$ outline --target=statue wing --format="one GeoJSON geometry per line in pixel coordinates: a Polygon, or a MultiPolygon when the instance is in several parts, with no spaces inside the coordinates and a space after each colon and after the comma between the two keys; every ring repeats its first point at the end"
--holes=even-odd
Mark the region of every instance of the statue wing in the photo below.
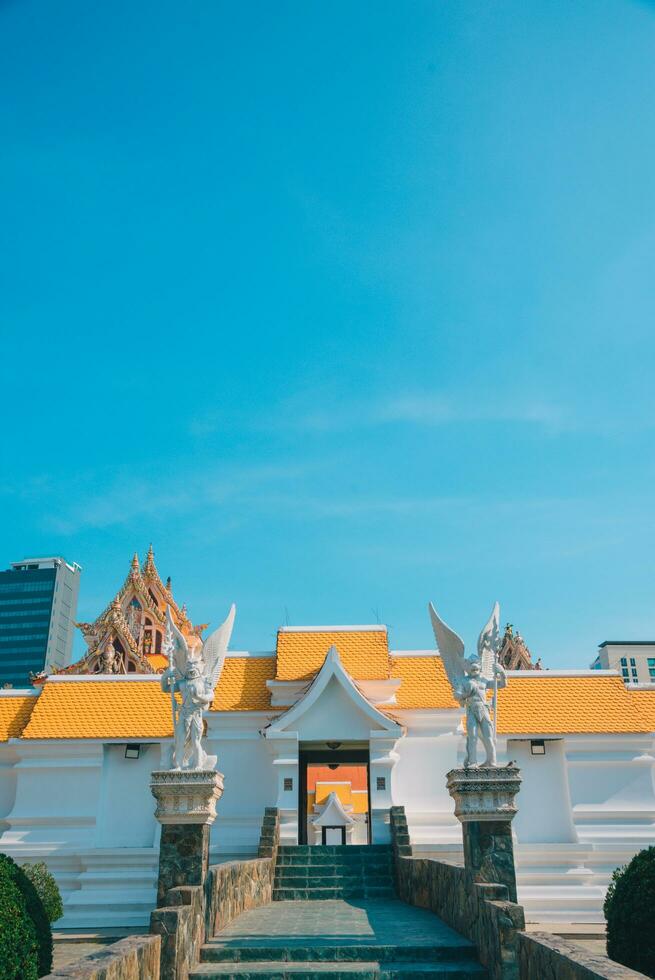
{"type": "Polygon", "coordinates": [[[432,603],[429,603],[429,610],[438,651],[441,655],[448,678],[453,690],[461,688],[466,676],[464,662],[464,644],[460,637],[440,619],[432,603]]]}
{"type": "Polygon", "coordinates": [[[167,629],[166,638],[167,653],[170,666],[173,667],[179,679],[184,678],[189,653],[186,641],[184,637],[173,621],[171,615],[169,606],[167,604],[166,611],[166,625],[167,629]]]}
{"type": "Polygon", "coordinates": [[[202,655],[204,663],[204,675],[208,687],[213,693],[220,677],[223,667],[234,623],[236,611],[236,606],[232,603],[227,617],[223,624],[209,636],[203,646],[202,655]]]}
{"type": "Polygon", "coordinates": [[[490,680],[493,676],[493,667],[500,644],[500,631],[499,622],[500,616],[499,603],[495,602],[492,613],[487,623],[481,632],[478,641],[478,654],[481,665],[481,676],[485,679],[490,680]]]}

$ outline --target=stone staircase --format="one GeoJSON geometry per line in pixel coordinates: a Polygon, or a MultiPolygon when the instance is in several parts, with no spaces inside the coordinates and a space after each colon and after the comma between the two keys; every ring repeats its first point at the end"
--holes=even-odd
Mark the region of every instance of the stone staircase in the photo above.
{"type": "Polygon", "coordinates": [[[393,858],[391,845],[295,845],[279,847],[273,890],[273,901],[388,898],[395,895],[393,876],[393,858]]]}
{"type": "Polygon", "coordinates": [[[200,964],[189,971],[189,980],[308,980],[326,975],[332,980],[486,980],[489,974],[479,965],[474,945],[456,933],[430,912],[409,906],[395,899],[368,900],[280,901],[244,913],[202,947],[200,964]]]}

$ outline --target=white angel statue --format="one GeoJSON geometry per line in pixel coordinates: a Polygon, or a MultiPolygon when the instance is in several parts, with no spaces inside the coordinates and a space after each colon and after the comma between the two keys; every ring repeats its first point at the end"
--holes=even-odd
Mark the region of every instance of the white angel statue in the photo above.
{"type": "Polygon", "coordinates": [[[203,713],[211,704],[224,663],[237,609],[233,603],[224,623],[204,643],[198,638],[194,637],[187,640],[173,623],[169,606],[166,613],[167,625],[166,647],[169,659],[169,666],[160,678],[162,690],[171,694],[174,730],[173,768],[177,770],[186,769],[194,770],[212,768],[216,766],[216,757],[208,756],[200,745],[203,733],[203,713]],[[181,694],[181,704],[175,699],[176,691],[181,694]]]}
{"type": "Polygon", "coordinates": [[[497,655],[500,644],[499,615],[499,605],[496,601],[491,617],[478,638],[478,656],[467,659],[464,655],[464,644],[460,637],[441,620],[430,602],[429,609],[436,641],[455,698],[466,710],[466,722],[467,728],[465,768],[477,768],[477,739],[482,740],[486,753],[485,766],[497,767],[496,752],[496,733],[497,689],[505,687],[507,683],[505,671],[497,661],[497,655]],[[494,691],[493,707],[494,717],[492,722],[486,693],[491,687],[494,691]]]}

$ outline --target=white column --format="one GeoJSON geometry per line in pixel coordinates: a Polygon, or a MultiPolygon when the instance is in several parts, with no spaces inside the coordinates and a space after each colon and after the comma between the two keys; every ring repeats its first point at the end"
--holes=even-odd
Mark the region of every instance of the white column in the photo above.
{"type": "Polygon", "coordinates": [[[394,736],[390,737],[387,732],[371,731],[369,743],[370,757],[370,789],[371,811],[370,817],[371,835],[371,843],[391,843],[390,823],[390,808],[393,802],[391,773],[399,758],[395,750],[398,739],[394,736]]]}
{"type": "Polygon", "coordinates": [[[267,739],[267,745],[273,756],[273,763],[277,776],[277,798],[275,804],[279,810],[280,822],[280,844],[298,844],[299,760],[299,741],[297,732],[279,732],[267,739]]]}

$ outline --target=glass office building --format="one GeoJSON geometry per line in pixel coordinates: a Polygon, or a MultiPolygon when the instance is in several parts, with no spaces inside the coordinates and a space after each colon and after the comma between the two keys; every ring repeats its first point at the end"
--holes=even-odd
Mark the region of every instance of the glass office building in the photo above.
{"type": "Polygon", "coordinates": [[[75,563],[70,564],[60,557],[24,559],[11,565],[10,569],[0,572],[0,686],[9,684],[15,687],[28,686],[30,672],[48,671],[65,666],[71,661],[81,567],[75,563]]]}

